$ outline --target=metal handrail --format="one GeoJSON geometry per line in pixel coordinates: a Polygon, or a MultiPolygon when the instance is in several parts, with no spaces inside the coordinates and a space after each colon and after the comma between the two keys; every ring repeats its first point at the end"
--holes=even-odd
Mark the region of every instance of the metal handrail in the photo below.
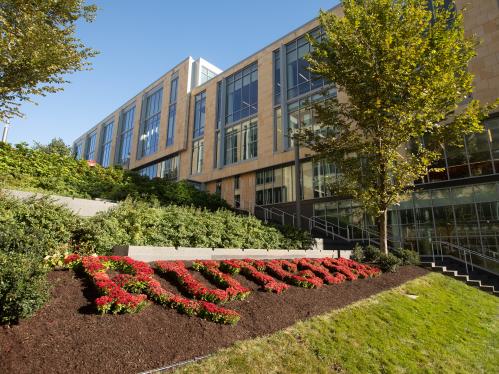
{"type": "Polygon", "coordinates": [[[464,259],[466,271],[467,274],[469,274],[469,270],[468,266],[470,266],[472,271],[474,271],[473,256],[475,256],[484,260],[493,262],[499,265],[499,260],[490,256],[484,254],[470,249],[456,244],[440,240],[432,241],[432,253],[433,261],[435,261],[435,249],[433,243],[439,244],[440,250],[440,255],[437,251],[437,256],[440,256],[443,261],[443,251],[442,246],[446,246],[452,249],[457,250],[461,259],[464,259]],[[463,256],[461,257],[461,251],[463,256]]]}
{"type": "Polygon", "coordinates": [[[264,219],[265,223],[272,219],[273,215],[276,214],[280,217],[281,221],[281,223],[284,227],[285,223],[285,217],[287,216],[292,218],[293,226],[295,225],[295,215],[277,208],[273,207],[268,207],[256,204],[255,205],[255,209],[259,209],[263,210],[264,214],[264,219]]]}
{"type": "Polygon", "coordinates": [[[340,227],[329,222],[328,221],[316,216],[309,217],[301,216],[309,221],[309,229],[311,232],[314,227],[318,229],[333,237],[337,237],[343,240],[350,242],[349,238],[342,235],[339,232],[340,227]],[[338,229],[338,233],[334,231],[334,228],[338,229]]]}
{"type": "Polygon", "coordinates": [[[324,218],[316,216],[311,217],[317,221],[321,221],[325,223],[330,226],[337,228],[340,232],[346,230],[347,237],[341,236],[346,240],[350,242],[354,241],[363,240],[367,240],[370,245],[372,243],[379,246],[380,244],[379,235],[375,234],[374,235],[369,231],[361,227],[349,224],[346,227],[335,224],[324,218]],[[362,238],[354,237],[354,228],[362,232],[367,234],[366,237],[362,236],[362,238]]]}

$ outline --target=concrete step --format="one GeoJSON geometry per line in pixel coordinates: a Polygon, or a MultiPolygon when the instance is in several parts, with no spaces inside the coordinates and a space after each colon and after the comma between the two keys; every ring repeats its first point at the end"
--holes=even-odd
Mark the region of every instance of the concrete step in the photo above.
{"type": "Polygon", "coordinates": [[[481,286],[481,281],[477,280],[471,280],[471,279],[465,282],[469,285],[476,288],[480,288],[481,286]]]}
{"type": "Polygon", "coordinates": [[[464,282],[469,281],[469,276],[467,275],[457,274],[455,277],[456,279],[464,282]]]}
{"type": "Polygon", "coordinates": [[[448,266],[438,265],[434,262],[421,262],[421,266],[431,269],[433,271],[439,272],[445,275],[450,276],[458,280],[463,282],[472,287],[476,288],[493,295],[499,296],[499,290],[496,291],[494,286],[484,284],[479,280],[470,279],[469,275],[461,274],[456,270],[448,269],[448,266]]]}
{"type": "Polygon", "coordinates": [[[420,265],[424,267],[433,267],[435,266],[435,262],[421,262],[420,265]]]}
{"type": "Polygon", "coordinates": [[[480,289],[486,292],[494,294],[495,290],[494,286],[485,285],[481,285],[480,289]]]}

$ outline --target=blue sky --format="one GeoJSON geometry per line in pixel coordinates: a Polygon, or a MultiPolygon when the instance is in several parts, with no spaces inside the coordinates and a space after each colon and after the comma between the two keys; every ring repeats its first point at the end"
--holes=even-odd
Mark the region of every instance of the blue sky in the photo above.
{"type": "Polygon", "coordinates": [[[27,117],[13,120],[8,140],[12,143],[39,141],[47,144],[53,137],[60,137],[69,144],[87,129],[94,125],[187,56],[202,57],[222,69],[226,69],[318,15],[319,9],[328,9],[337,4],[339,0],[216,0],[208,2],[201,0],[182,1],[174,0],[93,0],[100,8],[93,23],[80,25],[77,34],[89,46],[101,52],[93,61],[93,70],[75,73],[69,77],[71,83],[65,86],[64,91],[41,98],[35,98],[39,105],[25,104],[22,109],[27,117]]]}

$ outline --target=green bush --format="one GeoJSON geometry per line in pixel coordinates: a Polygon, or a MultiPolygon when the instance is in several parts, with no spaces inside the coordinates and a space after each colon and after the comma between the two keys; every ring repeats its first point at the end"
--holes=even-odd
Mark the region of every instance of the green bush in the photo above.
{"type": "Polygon", "coordinates": [[[29,148],[26,144],[19,144],[13,147],[5,143],[0,143],[0,188],[8,188],[30,190],[63,195],[86,198],[99,198],[120,201],[130,197],[145,199],[155,199],[161,204],[191,205],[212,210],[216,210],[220,208],[228,208],[228,204],[217,195],[198,190],[188,182],[175,182],[159,178],[152,180],[135,172],[124,170],[120,167],[114,167],[104,168],[98,165],[90,167],[85,160],[76,160],[63,152],[55,151],[48,151],[46,147],[29,148]]]}
{"type": "Polygon", "coordinates": [[[114,245],[136,245],[231,248],[309,248],[313,243],[308,233],[291,228],[285,228],[285,235],[275,227],[264,224],[255,217],[239,215],[227,210],[221,209],[214,212],[200,208],[172,205],[163,207],[145,202],[128,199],[115,208],[107,212],[101,213],[86,222],[79,238],[80,250],[84,252],[95,252],[101,254],[108,254],[114,245]]]}
{"type": "Polygon", "coordinates": [[[396,272],[398,268],[401,263],[401,260],[393,254],[391,253],[386,254],[382,253],[381,253],[378,258],[376,262],[379,268],[384,272],[396,272]]]}
{"type": "Polygon", "coordinates": [[[19,253],[0,251],[0,324],[11,324],[16,323],[21,319],[28,317],[38,310],[44,304],[48,297],[49,293],[49,288],[46,276],[46,268],[38,259],[31,256],[19,253]]]}
{"type": "Polygon", "coordinates": [[[401,263],[401,265],[419,265],[420,263],[420,259],[419,254],[415,251],[407,249],[400,248],[393,250],[393,254],[400,259],[401,263]]]}
{"type": "Polygon", "coordinates": [[[5,195],[0,192],[0,249],[5,251],[22,253],[41,258],[67,248],[74,242],[76,233],[80,230],[82,223],[81,219],[66,208],[54,203],[48,198],[22,200],[5,195]]]}
{"type": "Polygon", "coordinates": [[[371,245],[369,245],[364,248],[363,256],[364,254],[364,261],[367,262],[377,262],[380,256],[381,256],[381,252],[379,248],[375,246],[371,245]]]}
{"type": "Polygon", "coordinates": [[[351,257],[350,258],[355,261],[360,262],[364,262],[365,259],[364,250],[360,244],[358,243],[356,243],[352,251],[351,257]]]}

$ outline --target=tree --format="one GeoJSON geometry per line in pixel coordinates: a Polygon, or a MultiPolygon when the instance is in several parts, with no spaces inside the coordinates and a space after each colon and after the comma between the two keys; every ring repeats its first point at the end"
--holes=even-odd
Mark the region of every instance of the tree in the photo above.
{"type": "Polygon", "coordinates": [[[75,37],[76,22],[81,19],[90,22],[94,19],[96,9],[95,5],[85,5],[83,0],[4,0],[0,4],[0,121],[5,121],[16,116],[21,117],[20,105],[26,101],[32,101],[32,97],[63,90],[62,84],[67,83],[65,76],[74,72],[88,69],[90,65],[86,60],[95,55],[96,51],[85,47],[81,41],[75,37]]]}
{"type": "Polygon", "coordinates": [[[471,97],[473,76],[467,69],[470,61],[475,55],[478,39],[465,37],[463,26],[463,11],[457,11],[452,1],[434,0],[430,11],[427,0],[343,0],[344,18],[330,13],[320,12],[320,23],[326,35],[320,42],[309,38],[314,50],[307,58],[311,72],[332,82],[347,96],[347,100],[330,99],[316,106],[321,129],[302,128],[295,133],[295,137],[303,145],[316,152],[318,158],[335,163],[342,174],[330,183],[333,192],[356,199],[367,212],[376,218],[378,223],[381,249],[386,253],[388,249],[387,230],[387,209],[398,202],[414,188],[414,181],[421,179],[442,155],[442,144],[461,145],[463,136],[483,130],[481,122],[495,105],[483,106],[471,97]]]}
{"type": "Polygon", "coordinates": [[[33,149],[49,154],[57,154],[63,156],[71,156],[71,148],[67,145],[65,143],[61,138],[53,138],[47,146],[37,142],[34,143],[33,149]]]}

